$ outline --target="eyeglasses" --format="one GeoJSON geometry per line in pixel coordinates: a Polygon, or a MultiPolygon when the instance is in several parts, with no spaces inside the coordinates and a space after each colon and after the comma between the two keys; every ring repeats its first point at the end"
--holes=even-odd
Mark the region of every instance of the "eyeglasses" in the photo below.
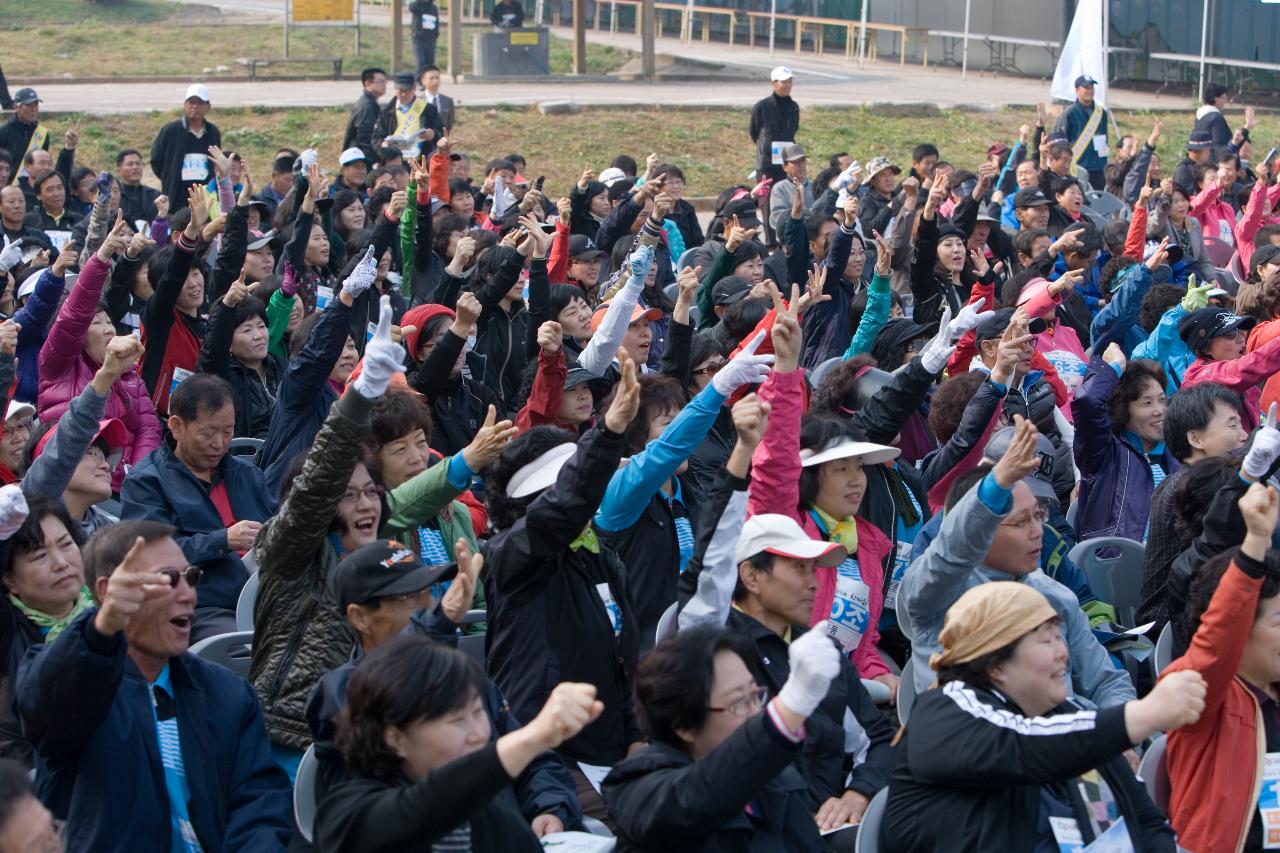
{"type": "Polygon", "coordinates": [[[90,446],[85,452],[85,457],[91,457],[94,461],[101,462],[107,462],[107,456],[100,446],[90,446]]]}
{"type": "Polygon", "coordinates": [[[375,502],[379,500],[383,492],[381,488],[374,485],[370,485],[359,491],[349,489],[345,492],[340,500],[340,504],[349,505],[357,503],[363,497],[375,502]]]}
{"type": "Polygon", "coordinates": [[[702,367],[691,371],[691,375],[697,375],[714,376],[725,366],[723,361],[718,363],[709,364],[702,367]]]}
{"type": "Polygon", "coordinates": [[[424,599],[430,596],[431,592],[431,587],[426,587],[416,591],[397,595],[381,596],[376,600],[382,603],[395,603],[417,601],[424,599]]]}
{"type": "Polygon", "coordinates": [[[999,526],[1017,530],[1028,528],[1029,526],[1033,528],[1043,526],[1046,522],[1049,516],[1048,510],[1044,507],[1040,507],[1035,510],[1015,521],[1004,521],[999,526]]]}
{"type": "Polygon", "coordinates": [[[762,687],[757,687],[744,697],[723,707],[708,706],[708,710],[714,712],[724,712],[736,717],[743,718],[750,716],[756,712],[768,702],[769,696],[768,688],[762,687]]]}
{"type": "Polygon", "coordinates": [[[167,568],[158,570],[158,573],[166,577],[171,587],[177,588],[180,577],[186,580],[187,584],[192,588],[197,587],[201,579],[203,571],[199,566],[190,565],[182,569],[167,568]]]}

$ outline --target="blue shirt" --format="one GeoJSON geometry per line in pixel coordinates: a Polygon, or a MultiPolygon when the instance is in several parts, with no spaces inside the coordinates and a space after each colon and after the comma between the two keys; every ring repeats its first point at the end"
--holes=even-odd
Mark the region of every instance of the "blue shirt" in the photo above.
{"type": "Polygon", "coordinates": [[[176,715],[177,711],[170,674],[170,668],[167,663],[156,680],[150,687],[153,713],[171,815],[171,853],[199,853],[202,849],[189,818],[188,805],[190,794],[185,773],[178,722],[176,715]]]}

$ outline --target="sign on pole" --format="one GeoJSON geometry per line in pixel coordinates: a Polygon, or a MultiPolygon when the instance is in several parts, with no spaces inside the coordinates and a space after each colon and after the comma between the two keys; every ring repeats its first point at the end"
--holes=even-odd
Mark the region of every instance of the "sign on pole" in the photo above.
{"type": "Polygon", "coordinates": [[[294,23],[313,22],[333,22],[350,23],[354,17],[354,0],[292,0],[292,18],[294,23]]]}

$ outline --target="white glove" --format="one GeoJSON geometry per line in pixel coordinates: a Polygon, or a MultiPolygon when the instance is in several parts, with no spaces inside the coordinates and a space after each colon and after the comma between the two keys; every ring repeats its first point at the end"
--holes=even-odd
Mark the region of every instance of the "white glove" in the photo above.
{"type": "Polygon", "coordinates": [[[950,341],[955,343],[966,333],[975,329],[981,319],[980,312],[985,303],[985,296],[978,300],[963,307],[953,320],[947,325],[950,341]]]}
{"type": "Polygon", "coordinates": [[[318,153],[316,149],[308,148],[301,152],[299,156],[301,162],[302,172],[304,175],[310,167],[318,162],[318,153]]]}
{"type": "Polygon", "coordinates": [[[4,248],[0,253],[0,272],[7,272],[15,267],[21,262],[23,252],[17,241],[11,241],[7,235],[3,237],[4,248]]]}
{"type": "Polygon", "coordinates": [[[404,350],[400,345],[393,342],[391,336],[392,314],[390,295],[383,295],[380,300],[380,314],[376,332],[366,346],[360,374],[352,385],[353,389],[366,399],[378,399],[384,395],[392,377],[403,369],[404,350]]]}
{"type": "Polygon", "coordinates": [[[0,488],[0,540],[6,540],[15,534],[28,517],[28,506],[20,486],[12,484],[0,488]]]}
{"type": "Polygon", "coordinates": [[[640,244],[627,258],[626,265],[631,277],[628,284],[643,286],[654,258],[654,248],[645,244],[640,244]]]}
{"type": "Polygon", "coordinates": [[[823,620],[798,639],[791,643],[789,649],[790,675],[777,696],[778,700],[792,712],[806,718],[812,715],[827,694],[831,683],[840,673],[840,653],[832,639],[827,636],[828,621],[823,620]]]}
{"type": "Polygon", "coordinates": [[[367,249],[365,254],[357,264],[342,285],[342,292],[349,294],[353,300],[370,287],[376,279],[378,262],[374,257],[374,248],[371,244],[367,249]]]}
{"type": "Polygon", "coordinates": [[[1277,415],[1277,404],[1273,403],[1260,428],[1254,436],[1252,444],[1243,461],[1241,469],[1244,474],[1256,482],[1266,475],[1280,454],[1280,430],[1276,427],[1277,415]]]}
{"type": "Polygon", "coordinates": [[[842,172],[829,182],[829,188],[833,191],[837,192],[851,186],[858,186],[862,170],[862,166],[855,160],[842,172]]]}
{"type": "Polygon", "coordinates": [[[768,376],[775,358],[773,354],[756,355],[757,350],[765,338],[766,332],[762,329],[738,354],[724,365],[719,372],[714,375],[711,382],[716,391],[726,398],[732,395],[739,387],[763,382],[768,376]]]}
{"type": "Polygon", "coordinates": [[[955,349],[955,345],[949,336],[952,322],[950,305],[944,309],[939,325],[939,330],[935,335],[926,345],[920,353],[921,362],[926,371],[936,374],[942,372],[955,349]]]}

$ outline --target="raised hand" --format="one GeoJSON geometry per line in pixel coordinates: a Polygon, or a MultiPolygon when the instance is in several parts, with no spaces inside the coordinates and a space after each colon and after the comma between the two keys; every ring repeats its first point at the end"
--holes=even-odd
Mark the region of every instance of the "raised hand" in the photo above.
{"type": "Polygon", "coordinates": [[[980,278],[984,277],[990,269],[989,263],[981,250],[971,249],[969,255],[975,274],[980,278]]]}
{"type": "Polygon", "coordinates": [[[237,199],[237,206],[247,206],[252,199],[254,184],[252,174],[249,165],[247,161],[241,160],[241,189],[237,199]]]}
{"type": "Polygon", "coordinates": [[[1258,481],[1270,471],[1280,453],[1280,431],[1277,427],[1277,404],[1273,402],[1259,428],[1253,437],[1252,442],[1241,466],[1241,473],[1244,479],[1251,481],[1258,481]]]}
{"type": "Polygon", "coordinates": [[[1162,133],[1162,119],[1157,116],[1153,122],[1153,126],[1148,138],[1147,143],[1150,147],[1155,148],[1162,133]]]}
{"type": "Polygon", "coordinates": [[[220,178],[229,176],[231,174],[232,164],[231,158],[223,153],[220,147],[212,145],[208,147],[208,155],[214,166],[216,176],[220,178]]]}
{"type": "Polygon", "coordinates": [[[104,239],[97,252],[97,257],[104,262],[110,263],[111,259],[120,252],[125,250],[129,244],[130,240],[126,233],[126,224],[123,219],[123,212],[117,211],[116,221],[111,230],[104,239]]]}
{"type": "Polygon", "coordinates": [[[477,321],[483,309],[481,304],[475,294],[469,291],[465,291],[460,294],[456,304],[456,320],[460,327],[465,330],[465,334],[460,336],[464,337],[470,333],[471,326],[477,321]]]}
{"type": "Polygon", "coordinates": [[[666,192],[661,192],[656,197],[654,201],[654,207],[652,217],[657,221],[661,221],[673,211],[675,204],[675,198],[666,192]]]}
{"type": "Polygon", "coordinates": [[[873,230],[872,234],[876,249],[877,254],[876,259],[875,270],[876,274],[886,278],[891,274],[892,254],[892,249],[888,243],[879,232],[873,230]]]}
{"type": "Polygon", "coordinates": [[[353,301],[372,285],[376,281],[378,262],[374,255],[374,248],[372,244],[367,248],[365,253],[343,283],[341,293],[353,301]]]}
{"type": "Polygon", "coordinates": [[[144,352],[143,345],[139,339],[131,335],[113,337],[107,344],[104,361],[100,370],[111,376],[113,380],[122,376],[135,366],[140,360],[144,352]]]}
{"type": "Polygon", "coordinates": [[[392,312],[390,296],[384,294],[380,299],[379,321],[374,334],[366,346],[361,372],[351,387],[366,399],[374,400],[383,396],[393,375],[401,371],[403,366],[404,349],[392,340],[391,330],[392,322],[392,312]]]}
{"type": "Polygon", "coordinates": [[[490,404],[485,420],[473,439],[461,452],[469,468],[473,471],[480,471],[497,461],[502,450],[515,435],[517,431],[512,421],[508,420],[496,421],[496,408],[490,404]]]}
{"type": "Polygon", "coordinates": [[[78,119],[69,123],[68,129],[64,132],[64,147],[68,150],[74,150],[78,143],[80,135],[80,123],[78,119]]]}
{"type": "Polygon", "coordinates": [[[1238,505],[1246,525],[1247,534],[1263,539],[1262,546],[1263,557],[1277,523],[1277,515],[1280,511],[1280,499],[1275,488],[1255,481],[1239,500],[1238,505]]]}
{"type": "Polygon", "coordinates": [[[252,285],[246,284],[245,277],[245,273],[242,271],[238,279],[231,284],[221,300],[226,307],[233,308],[239,304],[258,287],[259,282],[252,285]]]}
{"type": "Polygon", "coordinates": [[[1005,489],[1012,489],[1014,485],[1038,469],[1040,464],[1040,459],[1037,452],[1037,439],[1038,433],[1033,423],[1019,415],[1014,415],[1014,434],[1005,453],[993,468],[992,475],[997,483],[1005,489]]]}
{"type": "Polygon", "coordinates": [[[7,272],[21,263],[23,251],[17,240],[11,240],[7,235],[3,235],[3,250],[0,250],[0,272],[7,272]]]}
{"type": "Polygon", "coordinates": [[[596,698],[596,689],[595,685],[562,682],[553,689],[547,701],[529,726],[543,749],[553,749],[574,736],[603,713],[604,704],[596,698]]]}
{"type": "Polygon", "coordinates": [[[628,284],[634,287],[643,285],[646,280],[654,259],[654,250],[652,246],[641,243],[636,246],[626,260],[627,267],[630,277],[628,284]]]}
{"type": "Polygon", "coordinates": [[[407,192],[403,190],[394,192],[391,198],[386,209],[386,215],[393,220],[398,221],[408,206],[408,197],[407,192]]]}
{"type": "Polygon", "coordinates": [[[1156,685],[1144,698],[1125,705],[1125,720],[1127,732],[1132,743],[1139,743],[1156,732],[1168,731],[1196,722],[1204,709],[1207,687],[1201,674],[1195,670],[1185,669],[1169,673],[1160,678],[1156,685]]]}
{"type": "Polygon", "coordinates": [[[1188,276],[1187,290],[1180,303],[1181,307],[1188,313],[1208,306],[1209,298],[1207,294],[1217,286],[1216,281],[1208,281],[1201,284],[1197,284],[1194,272],[1188,276]]]}
{"type": "Polygon", "coordinates": [[[803,339],[799,321],[799,300],[798,285],[793,285],[792,299],[789,305],[784,304],[781,294],[775,286],[770,292],[776,317],[771,332],[771,341],[776,358],[775,369],[780,372],[789,372],[797,369],[803,339]]]}
{"type": "Polygon", "coordinates": [[[825,292],[825,283],[829,269],[825,264],[815,263],[812,269],[808,271],[806,287],[804,292],[800,295],[797,301],[799,311],[803,312],[812,305],[832,300],[832,296],[825,292]]]}
{"type": "Polygon", "coordinates": [[[68,241],[55,259],[51,267],[52,274],[57,277],[64,277],[67,270],[76,265],[79,254],[79,252],[74,242],[68,241]]]}
{"type": "Polygon", "coordinates": [[[563,334],[561,325],[555,321],[546,321],[539,327],[536,338],[541,351],[548,355],[554,355],[560,351],[563,341],[563,334]]]}
{"type": "Polygon", "coordinates": [[[554,236],[543,231],[540,222],[530,214],[524,214],[519,217],[518,221],[526,230],[533,243],[533,257],[541,259],[548,256],[554,236]]]}
{"type": "MultiPolygon", "coordinates": [[[[762,383],[767,377],[771,366],[775,359],[775,355],[756,355],[757,351],[765,337],[766,331],[762,330],[712,377],[711,383],[717,392],[727,398],[741,386],[762,383]]],[[[793,302],[797,300],[793,290],[793,302]]]]}
{"type": "Polygon", "coordinates": [[[0,323],[0,353],[15,357],[19,334],[21,330],[21,324],[10,318],[0,323]]]}
{"type": "Polygon", "coordinates": [[[616,434],[624,433],[638,411],[640,387],[636,376],[637,372],[636,364],[624,348],[619,348],[617,355],[621,374],[621,379],[610,405],[604,416],[605,428],[616,434]]]}
{"type": "Polygon", "coordinates": [[[1149,270],[1153,270],[1158,266],[1167,262],[1169,253],[1168,251],[1169,237],[1166,235],[1161,241],[1155,252],[1146,260],[1145,264],[1149,270]]]}
{"type": "Polygon", "coordinates": [[[732,218],[732,223],[726,241],[725,250],[730,253],[734,252],[741,243],[755,236],[756,228],[744,228],[740,225],[738,216],[735,214],[732,218]]]}
{"type": "Polygon", "coordinates": [[[996,358],[990,374],[991,381],[1007,387],[1026,351],[1032,344],[1034,337],[1027,331],[1025,312],[1019,307],[1002,334],[997,350],[996,358]]]}
{"type": "Polygon", "coordinates": [[[964,306],[957,315],[946,324],[948,342],[958,341],[964,334],[975,329],[981,319],[980,315],[987,299],[983,297],[964,306]]]}
{"type": "Polygon", "coordinates": [[[199,185],[192,185],[188,190],[188,199],[191,216],[190,222],[185,232],[189,239],[194,239],[203,229],[209,220],[208,194],[204,187],[199,185]]]}
{"type": "Polygon", "coordinates": [[[556,200],[555,204],[559,220],[567,226],[570,223],[572,215],[572,200],[568,197],[561,197],[556,200]]]}
{"type": "Polygon", "coordinates": [[[138,536],[120,564],[115,569],[105,583],[105,590],[100,595],[101,605],[94,619],[94,626],[98,632],[106,636],[112,636],[128,628],[148,600],[163,597],[171,588],[168,579],[162,574],[150,570],[143,562],[141,554],[146,544],[144,538],[138,536]]]}
{"type": "Polygon", "coordinates": [[[589,166],[584,166],[584,169],[580,177],[577,182],[579,189],[586,190],[590,182],[596,180],[596,173],[589,166]]]}
{"type": "Polygon", "coordinates": [[[827,634],[829,626],[827,620],[823,620],[790,644],[788,651],[790,674],[777,696],[777,701],[794,714],[804,719],[813,714],[827,693],[831,683],[840,673],[841,655],[836,645],[827,634]]]}
{"type": "Polygon", "coordinates": [[[157,211],[157,219],[166,219],[168,215],[170,207],[170,201],[167,195],[162,194],[156,197],[153,203],[157,211]]]}
{"type": "Polygon", "coordinates": [[[700,265],[695,267],[685,267],[677,277],[677,285],[678,289],[677,302],[682,302],[687,305],[692,305],[696,299],[696,295],[700,282],[702,269],[700,265]]]}
{"type": "Polygon", "coordinates": [[[738,441],[750,449],[757,447],[762,439],[771,409],[771,404],[762,401],[754,391],[740,399],[730,410],[738,441]]]}
{"type": "Polygon", "coordinates": [[[460,538],[455,542],[454,551],[457,567],[457,573],[440,602],[441,609],[446,617],[455,624],[461,624],[474,598],[479,575],[484,565],[483,554],[472,552],[466,539],[460,538]]]}

